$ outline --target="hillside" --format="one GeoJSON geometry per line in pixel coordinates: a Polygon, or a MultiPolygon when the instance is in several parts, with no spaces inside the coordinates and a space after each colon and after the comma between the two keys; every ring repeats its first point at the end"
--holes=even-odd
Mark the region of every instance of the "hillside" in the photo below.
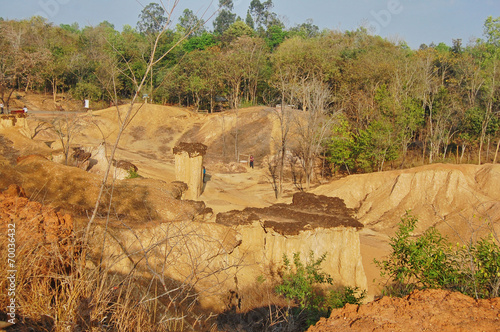
{"type": "MultiPolygon", "coordinates": [[[[241,131],[239,149],[241,155],[252,154],[256,155],[256,169],[250,169],[243,163],[234,163],[234,132],[236,117],[233,111],[211,114],[202,114],[171,106],[145,105],[137,112],[121,139],[116,159],[130,162],[138,167],[138,172],[143,178],[118,181],[113,196],[113,214],[117,221],[138,224],[155,221],[192,220],[215,221],[216,213],[247,208],[264,208],[276,203],[291,203],[291,194],[297,190],[292,183],[286,183],[284,199],[275,200],[265,162],[275,149],[273,135],[277,134],[273,110],[265,107],[257,107],[239,110],[238,125],[241,131]],[[178,201],[180,187],[170,182],[175,180],[172,149],[180,141],[205,143],[208,147],[206,163],[209,178],[205,190],[198,201],[178,201]]],[[[409,209],[420,221],[418,233],[434,225],[454,241],[466,241],[494,230],[500,234],[500,190],[497,184],[500,179],[500,166],[488,164],[484,166],[435,164],[410,169],[350,176],[321,185],[311,191],[315,194],[341,198],[365,227],[360,231],[361,251],[364,268],[369,285],[368,294],[370,300],[380,294],[377,282],[380,273],[373,264],[373,258],[381,258],[389,252],[388,239],[393,234],[402,215],[409,209]]],[[[0,129],[0,192],[13,183],[22,186],[31,199],[74,215],[75,224],[84,224],[95,203],[101,175],[99,170],[87,172],[75,167],[69,167],[53,162],[61,153],[57,136],[44,129],[31,140],[24,136],[33,131],[39,121],[53,122],[57,115],[34,112],[30,114],[23,128],[0,129]],[[21,157],[35,154],[39,156],[21,157]]],[[[103,143],[108,149],[116,138],[118,118],[115,108],[79,114],[79,126],[74,135],[73,145],[91,149],[103,143]]]]}

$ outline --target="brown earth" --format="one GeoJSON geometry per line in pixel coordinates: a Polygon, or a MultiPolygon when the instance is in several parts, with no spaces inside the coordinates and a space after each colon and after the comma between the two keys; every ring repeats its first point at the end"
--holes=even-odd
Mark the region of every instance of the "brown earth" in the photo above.
{"type": "Polygon", "coordinates": [[[0,194],[0,218],[1,222],[0,227],[2,234],[7,234],[8,224],[15,225],[17,245],[22,246],[28,243],[46,244],[66,242],[70,242],[70,238],[74,237],[73,230],[73,220],[71,215],[58,212],[37,202],[30,201],[27,197],[23,189],[15,185],[10,185],[9,188],[0,194]]]}
{"type": "MultiPolygon", "coordinates": [[[[251,169],[244,163],[236,163],[234,155],[234,112],[230,111],[216,114],[197,114],[182,108],[147,105],[138,112],[125,132],[115,158],[133,163],[143,178],[117,181],[113,194],[112,214],[118,221],[138,225],[154,220],[202,219],[215,221],[215,213],[252,208],[261,209],[276,204],[292,205],[292,196],[297,190],[292,183],[286,183],[284,198],[276,201],[264,160],[276,150],[272,136],[278,130],[271,109],[258,107],[240,110],[238,116],[239,125],[243,130],[239,149],[242,154],[253,154],[256,158],[256,169],[251,169]],[[199,142],[208,146],[206,157],[208,181],[199,202],[178,200],[183,188],[174,182],[173,147],[181,142],[199,142]]],[[[434,226],[454,240],[466,240],[492,230],[499,231],[498,226],[500,215],[500,165],[449,165],[439,164],[406,170],[350,176],[318,187],[311,192],[330,197],[339,197],[352,212],[352,216],[364,225],[360,233],[364,269],[370,282],[368,292],[370,300],[381,293],[378,284],[379,272],[373,264],[373,258],[381,258],[389,252],[388,239],[394,232],[401,217],[409,209],[422,220],[417,233],[434,226]]],[[[29,198],[62,213],[72,213],[76,224],[85,222],[94,205],[101,179],[100,175],[54,163],[50,160],[60,152],[56,137],[47,130],[41,130],[32,140],[25,137],[26,133],[33,133],[39,121],[50,121],[50,116],[29,114],[26,128],[18,129],[0,129],[0,191],[7,189],[10,184],[21,185],[29,198]],[[17,158],[35,154],[27,158],[17,158]]],[[[359,330],[399,331],[412,329],[432,331],[431,323],[445,330],[460,330],[459,324],[465,324],[463,330],[498,330],[498,299],[477,302],[459,295],[429,291],[414,294],[405,299],[386,299],[374,301],[355,309],[351,305],[332,314],[335,324],[346,324],[359,330]],[[441,316],[446,324],[438,326],[441,316]]],[[[75,136],[75,146],[85,147],[96,146],[104,141],[108,147],[116,139],[118,118],[116,110],[112,108],[82,115],[80,128],[75,136]]],[[[317,325],[324,331],[343,329],[348,325],[334,325],[330,330],[325,320],[317,325]]],[[[108,206],[102,206],[100,212],[104,216],[108,206]]]]}
{"type": "Polygon", "coordinates": [[[500,331],[500,298],[481,300],[475,300],[463,294],[440,290],[426,290],[422,291],[416,291],[403,298],[395,298],[385,297],[361,306],[347,304],[344,308],[333,310],[329,318],[322,318],[316,325],[309,328],[307,332],[358,331],[434,331],[438,332],[495,331],[500,331]]]}

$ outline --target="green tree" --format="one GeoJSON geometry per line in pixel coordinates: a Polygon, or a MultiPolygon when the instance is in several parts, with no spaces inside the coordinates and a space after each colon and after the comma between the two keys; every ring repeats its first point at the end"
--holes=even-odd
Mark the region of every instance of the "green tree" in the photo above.
{"type": "Polygon", "coordinates": [[[168,17],[165,17],[165,12],[164,8],[160,5],[156,3],[151,3],[144,7],[139,16],[139,20],[137,23],[137,28],[139,32],[148,35],[152,34],[156,34],[160,32],[168,21],[168,17]]]}
{"type": "Polygon", "coordinates": [[[254,35],[254,32],[245,22],[241,21],[236,21],[227,28],[222,35],[221,38],[224,44],[227,45],[234,41],[240,37],[244,36],[248,36],[250,37],[254,35]]]}
{"type": "Polygon", "coordinates": [[[252,24],[257,31],[262,35],[266,31],[273,25],[282,25],[275,13],[271,11],[274,5],[273,6],[272,0],[269,0],[262,2],[258,0],[252,0],[249,6],[248,14],[249,14],[252,24]]]}
{"type": "Polygon", "coordinates": [[[299,36],[303,38],[313,38],[318,36],[320,32],[319,28],[318,26],[313,24],[313,20],[311,19],[307,19],[305,23],[299,24],[293,27],[289,30],[289,35],[292,36],[299,36]]]}
{"type": "Polygon", "coordinates": [[[333,126],[332,133],[328,143],[328,155],[327,159],[331,165],[332,164],[335,171],[337,171],[343,168],[350,174],[351,171],[355,169],[356,162],[354,157],[355,145],[355,138],[351,130],[349,122],[343,114],[340,114],[337,122],[335,126],[333,126]]]}
{"type": "Polygon", "coordinates": [[[185,9],[182,16],[180,17],[177,29],[182,31],[184,33],[190,34],[191,37],[196,36],[200,36],[206,32],[205,26],[204,25],[204,21],[200,19],[194,14],[192,10],[185,9]]]}
{"type": "Polygon", "coordinates": [[[214,34],[222,35],[236,20],[236,14],[232,13],[233,7],[233,0],[219,0],[219,13],[213,22],[214,30],[214,34]]]}

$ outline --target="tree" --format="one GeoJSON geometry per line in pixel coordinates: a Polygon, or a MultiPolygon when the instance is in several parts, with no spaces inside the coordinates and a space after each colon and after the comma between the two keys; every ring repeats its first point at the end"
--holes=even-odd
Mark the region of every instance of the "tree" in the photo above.
{"type": "Polygon", "coordinates": [[[236,14],[232,13],[233,5],[233,0],[219,0],[219,13],[213,22],[214,30],[215,34],[221,35],[235,22],[236,18],[236,14]]]}
{"type": "Polygon", "coordinates": [[[204,21],[199,19],[191,10],[185,9],[182,16],[179,19],[178,30],[181,30],[185,34],[189,34],[191,37],[196,36],[201,36],[206,31],[204,25],[204,21]]]}
{"type": "Polygon", "coordinates": [[[500,47],[500,17],[494,18],[490,16],[485,20],[484,27],[484,35],[487,37],[486,42],[490,45],[494,46],[495,47],[500,47]]]}
{"type": "Polygon", "coordinates": [[[0,22],[0,98],[8,110],[10,99],[14,90],[23,88],[27,91],[34,85],[42,85],[44,80],[42,72],[50,63],[51,58],[49,52],[46,48],[42,36],[50,31],[46,29],[51,29],[44,20],[39,18],[34,18],[30,21],[17,22],[13,21],[6,21],[0,22]]]}
{"type": "Polygon", "coordinates": [[[311,182],[313,178],[316,159],[322,150],[323,144],[328,137],[335,119],[330,113],[329,106],[331,102],[332,92],[326,84],[315,78],[304,82],[298,87],[301,100],[304,100],[304,112],[298,113],[295,121],[297,125],[297,148],[296,152],[299,158],[305,174],[306,184],[306,189],[309,190],[311,182]]]}
{"type": "MultiPolygon", "coordinates": [[[[500,44],[500,17],[493,19],[490,15],[485,22],[484,27],[484,33],[487,38],[487,66],[486,73],[489,73],[485,87],[487,89],[486,106],[486,114],[485,118],[488,118],[496,116],[500,113],[500,108],[498,104],[498,101],[500,97],[500,50],[499,52],[500,44]]],[[[499,137],[497,144],[494,160],[496,162],[500,145],[500,139],[499,137]]],[[[487,127],[489,123],[485,123],[487,124],[482,128],[487,127]]],[[[479,156],[479,163],[481,163],[481,159],[479,156]]],[[[482,133],[486,130],[487,129],[483,129],[482,133]]],[[[481,146],[479,152],[481,154],[481,146]]]]}
{"type": "Polygon", "coordinates": [[[307,19],[306,22],[291,28],[289,31],[289,35],[293,36],[297,35],[303,38],[311,38],[315,37],[319,35],[319,28],[318,26],[313,24],[313,20],[311,19],[307,19]]]}
{"type": "Polygon", "coordinates": [[[137,23],[137,28],[141,33],[149,35],[152,34],[156,34],[162,31],[163,28],[168,21],[168,19],[165,15],[165,11],[163,7],[156,3],[150,3],[142,10],[137,23]]]}
{"type": "Polygon", "coordinates": [[[276,14],[270,11],[273,7],[272,0],[269,0],[262,2],[258,0],[252,0],[250,4],[248,13],[250,14],[254,28],[262,33],[267,30],[269,26],[274,24],[277,21],[276,14]]]}
{"type": "Polygon", "coordinates": [[[277,148],[278,152],[277,157],[279,162],[276,169],[274,170],[277,175],[277,182],[275,188],[276,199],[282,196],[283,189],[285,160],[289,143],[289,135],[291,128],[291,124],[292,120],[290,107],[286,105],[291,105],[295,101],[294,90],[290,88],[290,85],[293,80],[295,73],[292,68],[286,65],[287,58],[285,52],[279,52],[283,50],[278,48],[278,51],[272,54],[271,59],[273,67],[273,74],[268,83],[279,92],[279,109],[277,108],[274,113],[279,122],[279,140],[277,143],[277,148]]]}
{"type": "Polygon", "coordinates": [[[78,133],[81,128],[81,122],[80,118],[76,115],[65,115],[64,117],[55,119],[51,124],[51,128],[56,134],[61,144],[63,151],[65,159],[65,164],[68,165],[70,149],[74,136],[74,135],[78,133]]]}
{"type": "Polygon", "coordinates": [[[232,42],[240,37],[245,36],[253,36],[254,34],[253,30],[245,23],[242,21],[237,21],[230,25],[230,26],[222,35],[222,40],[225,45],[229,45],[232,42]]]}

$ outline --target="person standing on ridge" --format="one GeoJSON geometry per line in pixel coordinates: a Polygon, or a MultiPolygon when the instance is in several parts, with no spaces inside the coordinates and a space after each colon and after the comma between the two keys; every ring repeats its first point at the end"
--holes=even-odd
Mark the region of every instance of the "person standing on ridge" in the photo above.
{"type": "Polygon", "coordinates": [[[250,155],[250,166],[253,170],[254,166],[254,159],[253,155],[250,155]]]}

